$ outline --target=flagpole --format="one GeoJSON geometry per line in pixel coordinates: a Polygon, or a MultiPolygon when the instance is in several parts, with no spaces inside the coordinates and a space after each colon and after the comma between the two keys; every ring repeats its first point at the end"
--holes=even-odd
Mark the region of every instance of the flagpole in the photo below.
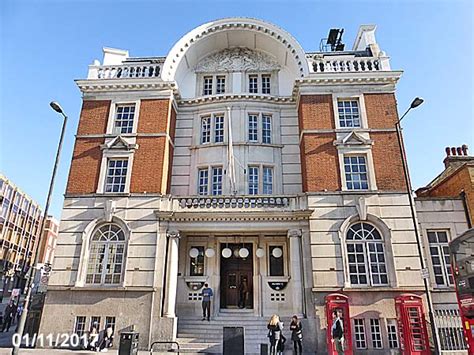
{"type": "Polygon", "coordinates": [[[228,166],[227,173],[229,178],[230,186],[230,190],[232,195],[236,195],[236,191],[235,184],[236,186],[235,175],[235,167],[233,145],[232,129],[231,120],[231,107],[227,106],[228,116],[228,153],[228,166]]]}

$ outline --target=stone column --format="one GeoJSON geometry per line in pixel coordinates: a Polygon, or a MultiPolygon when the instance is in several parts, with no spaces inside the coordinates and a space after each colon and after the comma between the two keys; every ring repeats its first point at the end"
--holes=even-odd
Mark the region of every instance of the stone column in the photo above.
{"type": "Polygon", "coordinates": [[[301,244],[301,238],[302,234],[301,230],[293,229],[289,230],[287,235],[289,239],[290,247],[289,264],[289,268],[291,279],[293,302],[293,313],[298,314],[303,314],[303,298],[302,267],[301,244]]]}
{"type": "Polygon", "coordinates": [[[178,263],[179,253],[179,242],[180,236],[178,231],[168,231],[167,236],[169,240],[168,247],[168,254],[166,280],[165,300],[164,305],[164,317],[173,318],[177,316],[175,310],[176,306],[177,286],[178,263]]]}

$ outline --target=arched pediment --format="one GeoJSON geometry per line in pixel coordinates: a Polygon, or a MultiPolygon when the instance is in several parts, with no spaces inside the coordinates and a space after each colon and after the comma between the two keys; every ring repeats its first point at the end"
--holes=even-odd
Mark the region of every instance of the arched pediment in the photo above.
{"type": "Polygon", "coordinates": [[[236,47],[234,48],[228,48],[210,55],[199,61],[194,69],[196,73],[211,72],[226,72],[249,71],[270,71],[277,70],[281,67],[276,60],[268,54],[258,51],[253,50],[246,48],[236,47]]]}
{"type": "Polygon", "coordinates": [[[286,68],[291,76],[295,79],[308,75],[309,70],[303,49],[291,34],[272,24],[260,20],[247,18],[227,18],[204,24],[187,33],[175,44],[166,57],[161,76],[164,81],[176,81],[179,85],[181,80],[198,65],[199,61],[210,53],[218,53],[226,49],[231,50],[237,47],[250,49],[260,53],[267,53],[275,58],[279,65],[286,68]]]}

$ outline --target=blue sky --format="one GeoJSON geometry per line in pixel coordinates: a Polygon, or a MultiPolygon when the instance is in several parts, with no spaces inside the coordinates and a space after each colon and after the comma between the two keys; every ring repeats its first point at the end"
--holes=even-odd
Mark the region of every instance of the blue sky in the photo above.
{"type": "Polygon", "coordinates": [[[51,100],[59,101],[70,118],[50,213],[59,218],[61,211],[81,103],[81,95],[73,80],[86,77],[88,65],[95,59],[102,59],[102,47],[106,46],[130,50],[132,56],[166,55],[176,41],[194,27],[217,18],[238,16],[255,17],[271,22],[289,31],[300,43],[306,51],[317,50],[320,41],[333,26],[345,28],[344,41],[350,48],[360,24],[377,24],[377,40],[381,48],[390,55],[392,69],[404,69],[404,74],[398,86],[397,95],[400,112],[404,111],[414,96],[422,96],[427,102],[404,119],[404,136],[414,188],[424,185],[443,170],[444,146],[457,146],[467,143],[474,151],[473,68],[473,6],[470,0],[422,1],[262,1],[258,2],[222,1],[111,1],[71,0],[42,1],[2,0],[0,6],[0,170],[37,201],[44,205],[61,125],[61,118],[48,107],[51,100]]]}

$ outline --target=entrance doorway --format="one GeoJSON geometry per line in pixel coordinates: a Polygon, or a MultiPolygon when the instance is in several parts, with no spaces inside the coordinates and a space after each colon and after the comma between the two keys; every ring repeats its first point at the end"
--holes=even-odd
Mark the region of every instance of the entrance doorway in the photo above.
{"type": "Polygon", "coordinates": [[[220,292],[220,308],[235,309],[253,309],[253,248],[251,243],[237,244],[231,243],[221,244],[221,250],[220,257],[221,261],[220,266],[221,283],[220,292]],[[225,248],[229,248],[232,252],[231,256],[227,258],[222,256],[222,252],[225,248]],[[248,256],[242,258],[239,254],[240,248],[244,248],[248,250],[248,256]]]}

